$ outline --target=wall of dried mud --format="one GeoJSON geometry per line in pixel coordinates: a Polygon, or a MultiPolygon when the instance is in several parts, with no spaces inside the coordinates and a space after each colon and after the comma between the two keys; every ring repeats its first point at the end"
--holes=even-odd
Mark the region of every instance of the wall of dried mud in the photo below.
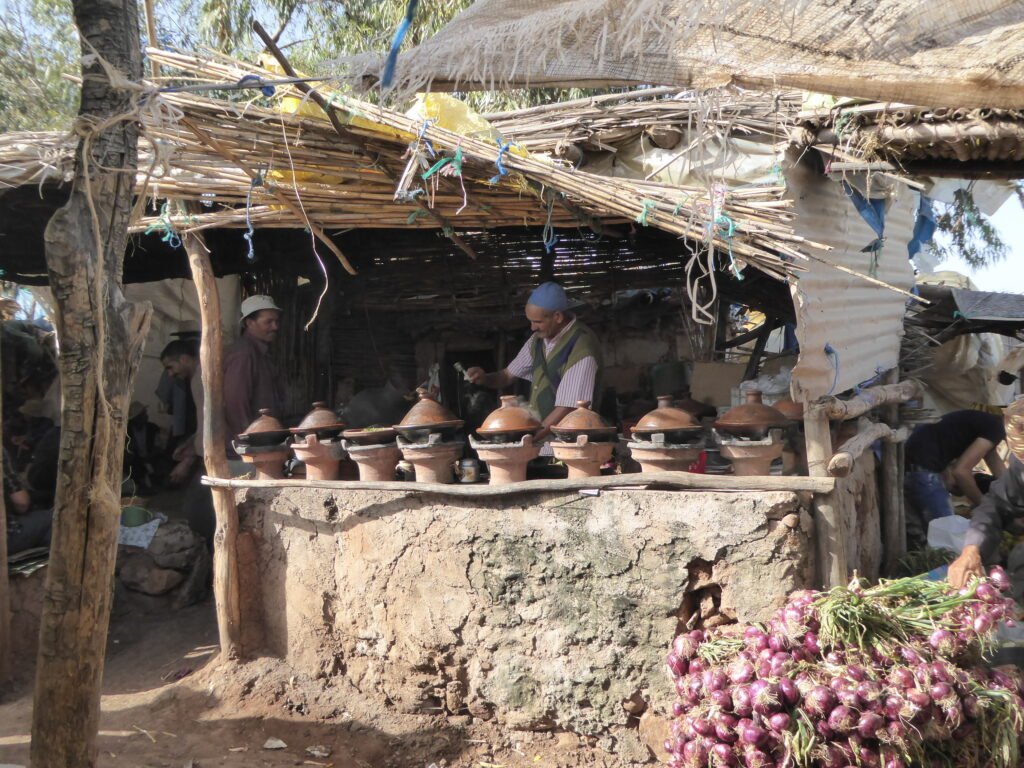
{"type": "Polygon", "coordinates": [[[609,733],[635,724],[645,709],[666,711],[675,697],[662,660],[674,635],[685,625],[705,626],[766,619],[791,590],[811,585],[813,577],[811,519],[798,495],[786,492],[747,493],[614,491],[588,498],[572,493],[513,495],[477,500],[420,493],[291,489],[238,491],[245,642],[286,659],[297,671],[321,677],[338,677],[383,705],[407,712],[442,712],[496,720],[512,728],[562,728],[585,734],[609,733]]]}

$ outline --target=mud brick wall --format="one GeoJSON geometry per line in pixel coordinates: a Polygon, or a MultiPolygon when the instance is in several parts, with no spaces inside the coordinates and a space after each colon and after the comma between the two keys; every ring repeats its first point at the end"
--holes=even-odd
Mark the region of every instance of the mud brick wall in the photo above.
{"type": "Polygon", "coordinates": [[[360,692],[404,712],[447,712],[497,720],[512,728],[562,728],[585,734],[601,734],[633,723],[645,709],[666,712],[675,696],[662,659],[680,628],[767,619],[789,591],[809,586],[813,577],[811,519],[796,493],[733,493],[620,490],[586,498],[574,493],[519,494],[478,500],[418,493],[288,488],[239,490],[245,635],[301,672],[322,677],[341,677],[360,692]]]}

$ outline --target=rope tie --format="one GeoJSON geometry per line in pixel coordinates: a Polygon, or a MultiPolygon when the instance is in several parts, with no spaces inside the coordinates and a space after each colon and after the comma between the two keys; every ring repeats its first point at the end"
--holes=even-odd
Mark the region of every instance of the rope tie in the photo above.
{"type": "Polygon", "coordinates": [[[409,0],[405,16],[396,29],[386,61],[381,80],[382,87],[386,89],[392,86],[397,63],[398,54],[402,44],[411,26],[419,0],[409,0]]]}
{"type": "Polygon", "coordinates": [[[511,142],[505,142],[500,138],[496,140],[498,148],[498,152],[495,163],[498,173],[489,179],[489,184],[495,184],[508,174],[508,169],[504,166],[503,158],[513,146],[518,147],[518,144],[511,142]]]}
{"type": "Polygon", "coordinates": [[[642,201],[642,207],[641,211],[635,220],[639,224],[643,226],[648,226],[648,220],[649,216],[656,208],[656,202],[652,200],[647,199],[642,201]]]}
{"type": "Polygon", "coordinates": [[[709,228],[709,233],[712,237],[717,236],[722,238],[726,244],[730,265],[736,279],[742,281],[744,278],[735,260],[732,248],[732,243],[736,228],[735,222],[726,214],[720,214],[715,219],[713,223],[709,228]]]}
{"type": "Polygon", "coordinates": [[[264,81],[259,75],[253,74],[246,74],[236,82],[236,87],[257,87],[264,96],[269,98],[275,95],[276,91],[274,86],[264,81]]]}
{"type": "Polygon", "coordinates": [[[162,233],[161,240],[166,243],[173,249],[178,249],[182,243],[179,235],[171,219],[169,211],[169,202],[165,201],[156,220],[145,229],[144,234],[147,235],[154,233],[162,233]]]}

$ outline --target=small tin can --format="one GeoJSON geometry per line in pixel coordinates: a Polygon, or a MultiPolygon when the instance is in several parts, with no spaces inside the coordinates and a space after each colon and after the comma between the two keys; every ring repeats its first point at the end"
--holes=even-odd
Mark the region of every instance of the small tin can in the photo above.
{"type": "Polygon", "coordinates": [[[415,467],[409,462],[404,460],[399,462],[396,468],[396,473],[399,480],[412,482],[415,481],[415,467]]]}
{"type": "Polygon", "coordinates": [[[460,460],[459,471],[460,483],[475,483],[479,481],[480,473],[479,462],[475,459],[469,458],[460,460]]]}

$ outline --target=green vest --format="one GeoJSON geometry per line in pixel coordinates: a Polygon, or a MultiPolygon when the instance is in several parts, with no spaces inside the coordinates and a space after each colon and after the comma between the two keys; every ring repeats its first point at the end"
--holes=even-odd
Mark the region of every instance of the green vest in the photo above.
{"type": "MultiPolygon", "coordinates": [[[[532,382],[530,404],[543,420],[551,413],[555,406],[557,389],[565,373],[577,362],[586,357],[594,357],[597,363],[598,371],[592,398],[596,398],[600,388],[598,384],[601,368],[601,352],[600,341],[591,329],[576,321],[571,331],[560,339],[548,357],[545,356],[543,340],[535,337],[532,341],[532,382]]],[[[600,405],[594,402],[595,409],[600,405]]]]}

